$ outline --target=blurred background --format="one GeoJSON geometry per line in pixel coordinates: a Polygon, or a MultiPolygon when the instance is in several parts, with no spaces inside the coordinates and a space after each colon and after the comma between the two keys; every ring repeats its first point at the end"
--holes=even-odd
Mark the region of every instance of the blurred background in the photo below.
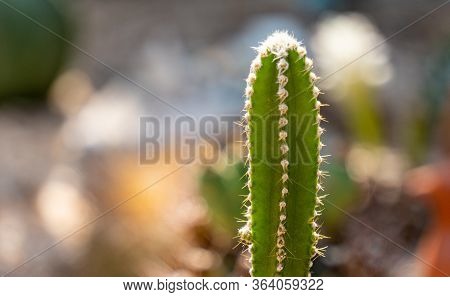
{"type": "MultiPolygon", "coordinates": [[[[320,244],[328,247],[325,258],[316,259],[312,276],[433,276],[450,274],[450,5],[443,0],[364,0],[283,0],[237,1],[88,0],[71,1],[45,0],[0,0],[0,274],[15,276],[248,276],[247,256],[235,236],[240,224],[244,166],[241,160],[240,129],[219,131],[220,147],[210,148],[220,158],[215,164],[205,165],[198,162],[185,166],[164,160],[148,165],[139,164],[140,116],[174,117],[184,113],[198,119],[204,115],[239,115],[243,105],[244,81],[255,53],[251,48],[276,29],[287,30],[303,41],[315,64],[315,72],[320,75],[321,100],[331,106],[325,109],[325,154],[331,155],[325,168],[330,174],[324,186],[328,195],[322,217],[322,232],[329,237],[320,244]]],[[[172,154],[174,148],[161,145],[161,155],[172,154]]]]}

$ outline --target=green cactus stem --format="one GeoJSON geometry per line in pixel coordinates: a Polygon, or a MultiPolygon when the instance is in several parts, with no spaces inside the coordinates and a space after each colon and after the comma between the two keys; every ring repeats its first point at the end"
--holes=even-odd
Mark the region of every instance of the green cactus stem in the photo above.
{"type": "Polygon", "coordinates": [[[248,158],[247,185],[249,193],[245,203],[247,223],[239,231],[242,241],[249,245],[251,267],[250,272],[252,276],[308,276],[314,256],[323,254],[323,250],[317,247],[317,242],[322,236],[318,234],[318,226],[316,220],[320,212],[321,198],[318,193],[321,189],[319,179],[323,173],[318,169],[323,159],[319,153],[322,145],[319,138],[323,131],[319,125],[322,119],[319,112],[322,105],[317,99],[320,91],[315,85],[317,78],[312,71],[312,60],[306,57],[306,49],[292,36],[284,32],[275,32],[256,49],[258,55],[252,62],[245,92],[246,99],[244,111],[243,124],[247,139],[248,158]]]}

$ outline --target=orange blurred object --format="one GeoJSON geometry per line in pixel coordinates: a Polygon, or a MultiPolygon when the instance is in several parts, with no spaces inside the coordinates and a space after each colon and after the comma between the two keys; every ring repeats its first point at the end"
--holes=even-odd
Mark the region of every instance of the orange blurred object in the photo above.
{"type": "Polygon", "coordinates": [[[412,196],[424,198],[430,207],[432,217],[432,221],[428,229],[422,238],[419,247],[417,255],[424,261],[422,262],[418,261],[419,271],[420,275],[425,276],[450,276],[450,159],[438,164],[421,167],[411,171],[406,181],[406,189],[412,196]]]}

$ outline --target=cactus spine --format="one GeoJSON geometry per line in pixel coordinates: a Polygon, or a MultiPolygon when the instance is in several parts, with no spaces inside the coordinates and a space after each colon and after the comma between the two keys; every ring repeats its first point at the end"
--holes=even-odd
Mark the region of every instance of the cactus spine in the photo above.
{"type": "Polygon", "coordinates": [[[308,276],[314,256],[324,254],[316,244],[321,237],[318,233],[316,219],[320,212],[321,198],[318,193],[321,189],[319,178],[323,174],[318,168],[323,159],[319,154],[321,146],[320,137],[323,131],[320,127],[321,117],[319,111],[322,104],[317,100],[320,90],[315,86],[316,76],[312,71],[312,60],[306,57],[306,51],[294,37],[284,32],[275,32],[256,49],[258,55],[251,64],[245,92],[246,101],[244,109],[243,126],[247,137],[246,144],[248,151],[247,186],[250,192],[245,200],[247,222],[239,231],[242,241],[247,244],[251,255],[250,259],[252,276],[308,276]]]}

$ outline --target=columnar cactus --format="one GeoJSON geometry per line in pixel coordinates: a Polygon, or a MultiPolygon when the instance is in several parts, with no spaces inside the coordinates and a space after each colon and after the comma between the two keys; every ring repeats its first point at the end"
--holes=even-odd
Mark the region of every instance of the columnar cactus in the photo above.
{"type": "Polygon", "coordinates": [[[256,49],[258,55],[252,62],[245,92],[246,97],[243,121],[243,126],[247,137],[246,144],[248,151],[247,187],[250,193],[245,201],[247,222],[239,231],[242,241],[247,244],[251,255],[251,276],[308,276],[314,256],[323,254],[323,250],[317,247],[317,242],[322,237],[318,233],[316,219],[320,212],[321,198],[318,193],[321,188],[319,179],[323,173],[318,169],[323,158],[319,153],[322,146],[320,136],[324,130],[320,128],[321,117],[319,111],[322,104],[317,100],[320,90],[315,86],[316,76],[312,71],[312,60],[306,57],[306,50],[294,37],[284,32],[275,32],[256,49]]]}

